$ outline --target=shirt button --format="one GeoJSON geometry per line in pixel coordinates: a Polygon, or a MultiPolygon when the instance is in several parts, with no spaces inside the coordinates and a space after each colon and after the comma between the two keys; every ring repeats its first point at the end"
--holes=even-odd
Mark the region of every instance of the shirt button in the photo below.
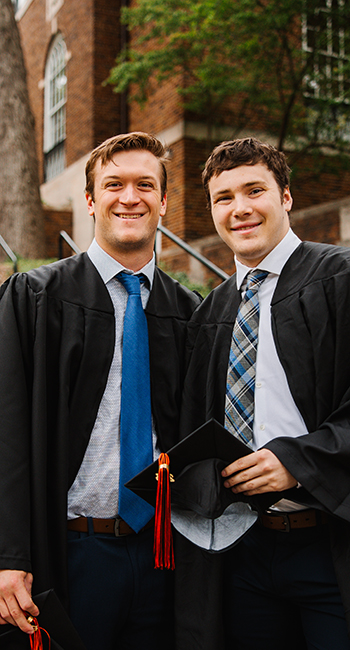
{"type": "Polygon", "coordinates": [[[261,382],[257,382],[256,385],[257,388],[261,388],[262,384],[261,382]]]}
{"type": "Polygon", "coordinates": [[[265,424],[261,424],[260,426],[260,430],[263,430],[261,431],[265,430],[265,424]]]}

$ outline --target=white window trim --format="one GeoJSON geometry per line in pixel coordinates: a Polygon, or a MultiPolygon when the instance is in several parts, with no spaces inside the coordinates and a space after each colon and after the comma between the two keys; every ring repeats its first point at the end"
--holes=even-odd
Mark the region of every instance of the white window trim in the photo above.
{"type": "Polygon", "coordinates": [[[45,70],[45,80],[44,103],[44,152],[47,153],[58,143],[54,142],[53,143],[51,118],[56,113],[66,104],[67,98],[67,91],[64,98],[52,107],[50,105],[51,79],[51,67],[50,63],[52,59],[52,54],[54,49],[60,41],[64,47],[64,75],[65,73],[65,67],[67,60],[67,49],[63,38],[61,34],[58,34],[55,38],[50,48],[47,59],[45,70]]]}
{"type": "Polygon", "coordinates": [[[18,9],[15,14],[15,17],[17,21],[19,21],[25,13],[33,1],[34,0],[24,0],[24,1],[20,7],[18,9]]]}

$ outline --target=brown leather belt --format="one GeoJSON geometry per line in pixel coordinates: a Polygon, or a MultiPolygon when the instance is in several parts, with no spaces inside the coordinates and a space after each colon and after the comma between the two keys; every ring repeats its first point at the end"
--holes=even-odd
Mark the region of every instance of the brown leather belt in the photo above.
{"type": "Polygon", "coordinates": [[[328,516],[326,513],[312,509],[305,510],[287,513],[272,513],[271,511],[265,514],[259,516],[259,523],[263,526],[272,530],[283,532],[289,532],[293,529],[300,529],[312,527],[322,524],[327,524],[329,521],[328,516]]]}
{"type": "MultiPolygon", "coordinates": [[[[134,530],[123,520],[119,518],[113,519],[108,519],[92,518],[93,528],[95,533],[110,533],[117,537],[133,534],[136,534],[134,530]]],[[[68,530],[79,532],[88,532],[88,519],[85,517],[79,517],[79,518],[68,520],[67,525],[68,530]]],[[[142,532],[150,528],[154,525],[154,518],[153,518],[138,532],[142,532]]]]}

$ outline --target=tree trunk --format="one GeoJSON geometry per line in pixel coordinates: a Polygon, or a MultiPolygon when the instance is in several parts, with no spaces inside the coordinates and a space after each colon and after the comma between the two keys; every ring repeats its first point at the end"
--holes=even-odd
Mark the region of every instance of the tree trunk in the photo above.
{"type": "Polygon", "coordinates": [[[45,257],[44,215],[40,198],[38,168],[34,128],[34,120],[29,103],[25,68],[19,33],[11,0],[0,0],[0,181],[1,193],[0,216],[0,233],[15,252],[22,257],[45,257]]]}

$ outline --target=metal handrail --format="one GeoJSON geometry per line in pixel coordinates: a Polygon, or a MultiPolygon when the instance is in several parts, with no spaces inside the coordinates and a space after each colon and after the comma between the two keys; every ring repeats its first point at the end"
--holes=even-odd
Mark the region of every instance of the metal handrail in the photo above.
{"type": "Polygon", "coordinates": [[[159,224],[157,229],[188,253],[217,275],[223,280],[227,280],[230,276],[216,265],[201,254],[188,244],[165,227],[159,224]]]}
{"type": "MultiPolygon", "coordinates": [[[[216,265],[180,238],[165,227],[159,224],[157,228],[160,232],[166,236],[188,253],[217,275],[223,280],[227,280],[230,276],[216,265]]],[[[59,234],[59,259],[62,259],[63,255],[62,244],[62,240],[65,240],[66,242],[77,255],[82,252],[72,239],[67,233],[68,232],[62,230],[59,234]]]]}
{"type": "Polygon", "coordinates": [[[18,260],[16,256],[11,249],[2,236],[0,234],[0,245],[7,255],[11,260],[13,264],[13,271],[15,274],[18,270],[18,260]]]}
{"type": "Polygon", "coordinates": [[[66,231],[62,230],[59,234],[59,259],[63,259],[63,253],[62,240],[64,240],[76,254],[78,254],[82,252],[80,248],[76,245],[72,238],[70,237],[66,231]]]}

